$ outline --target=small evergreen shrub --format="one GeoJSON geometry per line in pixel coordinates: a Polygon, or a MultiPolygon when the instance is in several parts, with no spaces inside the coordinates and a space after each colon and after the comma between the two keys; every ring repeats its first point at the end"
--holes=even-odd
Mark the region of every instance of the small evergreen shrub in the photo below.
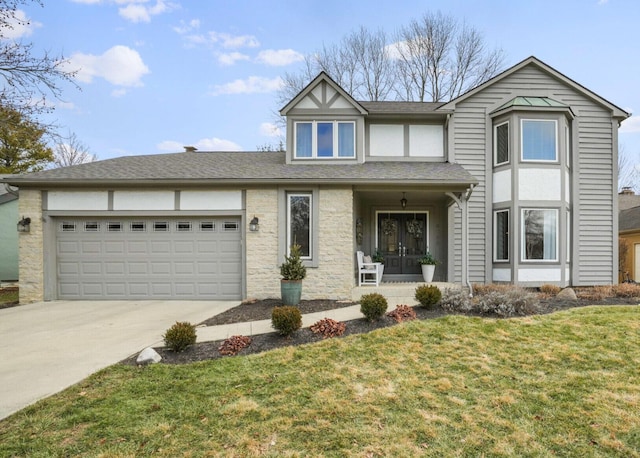
{"type": "Polygon", "coordinates": [[[441,308],[450,312],[459,312],[464,313],[472,310],[473,306],[468,294],[459,289],[446,288],[443,293],[440,303],[441,308]]]}
{"type": "Polygon", "coordinates": [[[277,330],[280,335],[288,337],[301,328],[302,324],[302,316],[300,310],[294,306],[283,306],[279,307],[275,306],[272,312],[272,327],[277,330]]]}
{"type": "Polygon", "coordinates": [[[346,328],[345,323],[339,322],[335,320],[329,318],[325,318],[313,324],[310,329],[313,333],[322,335],[323,338],[328,338],[332,337],[341,336],[345,332],[346,328]]]}
{"type": "Polygon", "coordinates": [[[479,297],[475,299],[473,309],[483,314],[496,315],[501,317],[524,316],[534,314],[540,312],[540,304],[536,296],[528,292],[521,288],[513,288],[506,292],[494,291],[479,297]]]}
{"type": "Polygon", "coordinates": [[[430,285],[421,285],[416,288],[415,293],[415,298],[422,306],[427,308],[431,308],[437,304],[441,300],[442,296],[441,292],[436,286],[430,285]]]}
{"type": "Polygon", "coordinates": [[[360,300],[361,305],[360,310],[368,321],[375,321],[380,319],[384,314],[388,306],[386,298],[382,295],[378,293],[371,293],[362,296],[360,300]]]}
{"type": "Polygon", "coordinates": [[[171,350],[176,352],[180,352],[184,350],[189,346],[195,344],[196,340],[196,333],[195,326],[188,322],[177,322],[167,330],[163,337],[165,346],[171,350]]]}
{"type": "Polygon", "coordinates": [[[553,297],[560,293],[561,289],[559,286],[549,284],[545,284],[539,287],[540,292],[546,296],[551,297],[553,297]]]}
{"type": "Polygon", "coordinates": [[[300,245],[295,244],[291,246],[290,254],[285,256],[285,260],[279,269],[283,280],[303,280],[306,276],[306,269],[301,260],[301,249],[300,245]]]}
{"type": "Polygon", "coordinates": [[[392,318],[397,322],[401,324],[401,322],[414,320],[417,318],[415,310],[411,307],[407,305],[397,305],[395,309],[386,315],[392,318]]]}

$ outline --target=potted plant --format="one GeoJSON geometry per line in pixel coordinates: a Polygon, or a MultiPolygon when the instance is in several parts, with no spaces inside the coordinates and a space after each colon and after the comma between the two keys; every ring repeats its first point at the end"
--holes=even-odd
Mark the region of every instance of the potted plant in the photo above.
{"type": "Polygon", "coordinates": [[[383,275],[384,271],[384,257],[382,253],[378,248],[375,253],[372,257],[372,261],[374,262],[381,263],[382,265],[381,276],[383,275]]]}
{"type": "Polygon", "coordinates": [[[420,258],[418,262],[421,264],[423,277],[424,281],[428,283],[432,282],[437,261],[429,251],[424,256],[420,258]]]}
{"type": "Polygon", "coordinates": [[[302,281],[306,276],[306,267],[302,264],[301,257],[301,247],[295,243],[291,248],[289,256],[285,255],[285,260],[280,268],[281,280],[281,295],[284,305],[295,306],[299,304],[301,297],[302,281]]]}

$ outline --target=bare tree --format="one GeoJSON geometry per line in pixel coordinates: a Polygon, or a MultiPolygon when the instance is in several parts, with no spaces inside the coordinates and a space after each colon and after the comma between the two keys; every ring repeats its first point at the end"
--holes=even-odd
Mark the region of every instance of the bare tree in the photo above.
{"type": "Polygon", "coordinates": [[[71,166],[95,161],[99,158],[90,152],[89,148],[78,139],[75,133],[69,133],[68,137],[64,139],[55,146],[54,155],[54,168],[71,166]]]}
{"type": "Polygon", "coordinates": [[[503,50],[487,50],[482,34],[465,23],[461,24],[451,16],[436,13],[424,15],[421,19],[412,21],[395,34],[395,43],[390,43],[388,36],[382,29],[372,31],[362,26],[342,39],[338,44],[324,45],[321,50],[306,57],[304,68],[297,74],[285,74],[277,99],[281,106],[290,100],[321,71],[325,71],[343,88],[356,99],[371,101],[388,100],[392,98],[410,101],[447,101],[495,75],[503,65],[503,50]]]}
{"type": "Polygon", "coordinates": [[[31,43],[17,41],[11,38],[11,31],[18,27],[29,26],[28,20],[24,19],[19,9],[21,5],[34,2],[43,6],[41,0],[0,0],[0,75],[5,82],[0,91],[0,105],[8,107],[27,116],[31,116],[51,109],[51,105],[47,103],[46,98],[49,94],[59,99],[62,92],[60,84],[64,82],[71,82],[75,72],[66,70],[67,61],[60,55],[52,55],[47,51],[38,54],[31,43]]]}
{"type": "Polygon", "coordinates": [[[461,26],[456,19],[438,12],[425,14],[421,19],[411,21],[408,26],[402,27],[397,34],[395,48],[398,58],[398,69],[402,86],[398,92],[400,98],[417,101],[448,101],[495,75],[503,65],[503,50],[487,51],[482,34],[464,22],[461,26]]]}
{"type": "Polygon", "coordinates": [[[635,191],[638,191],[638,182],[640,178],[640,173],[637,168],[638,165],[638,161],[637,157],[632,157],[625,149],[624,145],[620,144],[618,148],[618,191],[620,192],[624,188],[629,188],[635,191]]]}

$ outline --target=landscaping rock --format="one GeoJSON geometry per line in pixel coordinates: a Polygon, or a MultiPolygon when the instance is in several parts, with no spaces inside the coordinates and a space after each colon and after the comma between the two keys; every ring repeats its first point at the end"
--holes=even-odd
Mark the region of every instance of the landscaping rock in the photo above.
{"type": "Polygon", "coordinates": [[[146,365],[161,362],[162,358],[153,348],[147,347],[141,352],[137,358],[136,363],[139,365],[146,365]]]}
{"type": "Polygon", "coordinates": [[[565,300],[576,301],[578,300],[577,296],[575,292],[572,288],[568,287],[559,292],[556,297],[557,297],[557,299],[565,300]]]}

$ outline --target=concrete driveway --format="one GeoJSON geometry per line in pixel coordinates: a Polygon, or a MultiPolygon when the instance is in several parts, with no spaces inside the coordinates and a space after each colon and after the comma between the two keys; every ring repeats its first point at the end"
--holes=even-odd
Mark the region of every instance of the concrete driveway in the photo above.
{"type": "Polygon", "coordinates": [[[53,301],[20,306],[0,310],[0,420],[38,400],[58,392],[99,370],[115,363],[145,348],[162,342],[162,335],[175,321],[186,321],[196,324],[212,316],[238,305],[240,301],[53,301]]]}

